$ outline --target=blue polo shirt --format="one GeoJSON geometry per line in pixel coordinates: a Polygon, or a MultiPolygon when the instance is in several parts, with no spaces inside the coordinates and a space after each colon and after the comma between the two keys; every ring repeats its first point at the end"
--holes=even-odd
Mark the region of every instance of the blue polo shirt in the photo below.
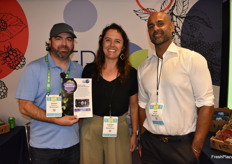
{"type": "MultiPolygon", "coordinates": [[[[31,124],[30,129],[30,144],[32,147],[41,148],[60,149],[67,148],[76,144],[79,143],[79,124],[77,123],[72,126],[62,126],[55,124],[36,120],[31,118],[30,120],[31,124]]],[[[16,99],[22,99],[26,100],[33,101],[35,105],[39,107],[44,110],[46,110],[46,89],[47,81],[48,65],[45,60],[45,56],[41,58],[36,60],[30,63],[26,68],[21,77],[16,93],[16,99]]],[[[62,71],[61,67],[56,66],[53,60],[48,53],[48,59],[50,67],[51,75],[51,89],[50,93],[51,95],[55,94],[59,94],[61,89],[61,79],[60,74],[62,71]]],[[[80,78],[83,70],[82,66],[75,62],[69,60],[68,69],[67,67],[66,74],[70,67],[70,73],[69,78],[80,78]]]]}

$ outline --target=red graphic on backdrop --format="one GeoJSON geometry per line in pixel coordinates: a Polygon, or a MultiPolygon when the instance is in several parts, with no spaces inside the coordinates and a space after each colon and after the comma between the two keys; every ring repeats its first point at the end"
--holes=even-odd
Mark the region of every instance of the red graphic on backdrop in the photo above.
{"type": "MultiPolygon", "coordinates": [[[[15,70],[21,69],[26,63],[25,54],[27,48],[28,42],[28,36],[29,36],[27,20],[24,12],[19,4],[16,0],[12,0],[8,1],[0,1],[0,79],[2,79],[7,76],[12,72],[15,70]]],[[[6,84],[1,80],[0,81],[0,99],[6,98],[8,89],[6,84]]]]}
{"type": "MultiPolygon", "coordinates": [[[[140,8],[144,11],[150,14],[154,12],[156,12],[149,9],[150,8],[147,9],[143,7],[139,1],[140,0],[136,0],[137,3],[140,8]]],[[[159,11],[164,12],[170,8],[174,0],[170,0],[170,2],[166,0],[165,2],[168,3],[165,8],[164,8],[159,11]]]]}
{"type": "Polygon", "coordinates": [[[0,80],[8,75],[13,71],[22,68],[25,64],[25,59],[24,55],[26,51],[28,43],[28,26],[26,16],[18,2],[16,0],[13,0],[9,1],[0,1],[0,80]]]}
{"type": "Polygon", "coordinates": [[[9,47],[4,47],[4,52],[1,52],[0,55],[2,59],[1,60],[2,64],[4,64],[8,65],[9,68],[17,70],[23,67],[26,63],[24,55],[18,48],[12,48],[12,45],[7,46],[9,47]]]}
{"type": "Polygon", "coordinates": [[[19,17],[13,15],[9,13],[0,13],[0,42],[8,41],[9,40],[14,37],[23,30],[26,26],[19,17]]]}

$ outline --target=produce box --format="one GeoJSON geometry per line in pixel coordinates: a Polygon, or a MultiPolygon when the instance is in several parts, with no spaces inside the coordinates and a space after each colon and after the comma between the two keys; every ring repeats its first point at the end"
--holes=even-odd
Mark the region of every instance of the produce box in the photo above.
{"type": "Polygon", "coordinates": [[[4,121],[0,119],[0,121],[4,123],[3,125],[0,125],[0,135],[5,133],[10,132],[10,127],[9,123],[5,123],[4,121]]]}
{"type": "Polygon", "coordinates": [[[214,111],[211,124],[210,129],[209,131],[212,132],[217,132],[217,131],[222,129],[224,125],[228,123],[232,116],[232,110],[228,108],[214,108],[214,111]]]}
{"type": "Polygon", "coordinates": [[[232,120],[230,120],[229,123],[223,126],[223,129],[218,131],[214,137],[213,135],[210,139],[210,144],[211,148],[219,150],[227,153],[232,154],[232,120]]]}

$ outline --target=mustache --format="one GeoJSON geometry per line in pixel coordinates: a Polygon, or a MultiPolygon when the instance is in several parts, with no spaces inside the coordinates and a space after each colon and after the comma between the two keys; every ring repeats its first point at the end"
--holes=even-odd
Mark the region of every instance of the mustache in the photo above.
{"type": "Polygon", "coordinates": [[[154,37],[161,32],[155,31],[154,31],[152,35],[154,37]]]}
{"type": "Polygon", "coordinates": [[[158,30],[156,31],[155,31],[151,34],[154,36],[157,34],[163,34],[163,32],[158,30]]]}
{"type": "Polygon", "coordinates": [[[68,46],[64,45],[60,46],[59,45],[58,49],[64,48],[65,49],[69,49],[68,46]]]}

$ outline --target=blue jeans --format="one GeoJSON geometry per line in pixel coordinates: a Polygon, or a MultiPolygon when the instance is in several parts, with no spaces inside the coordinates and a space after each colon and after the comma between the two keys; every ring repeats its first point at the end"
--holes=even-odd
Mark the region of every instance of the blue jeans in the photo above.
{"type": "Polygon", "coordinates": [[[31,159],[31,163],[34,164],[79,164],[80,158],[80,145],[79,143],[71,147],[63,149],[45,149],[30,147],[31,159]]]}

